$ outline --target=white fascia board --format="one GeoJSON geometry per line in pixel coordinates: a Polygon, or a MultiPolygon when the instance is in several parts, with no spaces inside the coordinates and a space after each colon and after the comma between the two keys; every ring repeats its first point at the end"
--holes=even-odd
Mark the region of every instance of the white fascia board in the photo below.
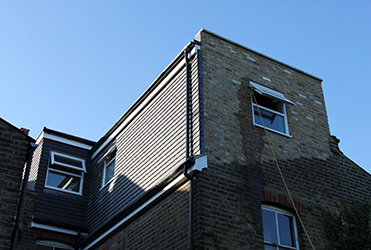
{"type": "Polygon", "coordinates": [[[52,140],[63,143],[73,146],[89,150],[93,147],[92,146],[76,141],[58,136],[47,133],[44,130],[38,137],[36,143],[38,145],[43,138],[52,140]]]}
{"type": "Polygon", "coordinates": [[[260,94],[266,95],[278,99],[287,103],[294,104],[293,102],[285,97],[284,94],[283,94],[279,92],[268,88],[254,82],[250,81],[250,87],[251,87],[255,90],[260,94]]]}
{"type": "MultiPolygon", "coordinates": [[[[93,153],[92,158],[93,159],[99,154],[101,150],[107,146],[122,130],[137,114],[141,112],[144,107],[154,98],[157,94],[170,80],[181,68],[185,66],[185,59],[183,58],[177,65],[165,78],[156,88],[156,89],[152,91],[140,105],[127,117],[119,127],[115,129],[113,133],[104,141],[97,150],[93,153]]],[[[133,102],[135,103],[141,98],[141,96],[137,101],[133,102]]]]}
{"type": "Polygon", "coordinates": [[[51,231],[63,233],[71,235],[75,235],[76,237],[78,234],[78,232],[73,230],[57,227],[52,226],[44,224],[37,223],[33,222],[31,222],[31,228],[37,228],[51,231]]]}
{"type": "MultiPolygon", "coordinates": [[[[184,181],[188,180],[184,175],[180,175],[155,195],[128,215],[121,220],[113,226],[98,237],[92,242],[90,244],[83,248],[83,250],[87,250],[91,248],[97,244],[106,237],[117,229],[122,225],[133,217],[137,214],[142,210],[156,201],[165,195],[172,190],[172,188],[178,185],[184,181]]],[[[195,157],[195,164],[188,169],[188,174],[193,174],[201,171],[207,167],[207,155],[200,155],[195,157]]]]}

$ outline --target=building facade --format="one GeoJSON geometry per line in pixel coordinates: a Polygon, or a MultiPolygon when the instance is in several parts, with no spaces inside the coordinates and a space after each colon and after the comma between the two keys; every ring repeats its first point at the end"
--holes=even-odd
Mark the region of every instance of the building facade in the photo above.
{"type": "Polygon", "coordinates": [[[20,228],[28,226],[22,223],[18,211],[24,209],[21,207],[22,201],[22,192],[20,192],[22,185],[22,176],[25,167],[30,160],[30,155],[32,155],[32,148],[31,143],[35,141],[27,135],[27,129],[22,131],[6,121],[0,117],[0,205],[0,245],[2,249],[9,249],[17,231],[17,236],[20,228]]]}
{"type": "Polygon", "coordinates": [[[355,199],[363,202],[370,201],[371,178],[369,174],[346,157],[338,148],[338,139],[330,134],[322,88],[320,79],[207,31],[202,29],[141,96],[108,131],[97,143],[45,128],[38,138],[28,181],[28,190],[33,196],[28,226],[24,233],[24,239],[32,239],[34,243],[18,241],[18,249],[46,249],[98,249],[102,250],[131,249],[313,249],[327,249],[330,244],[321,219],[323,207],[335,210],[339,202],[355,199]],[[307,235],[301,224],[300,219],[306,227],[307,235]],[[290,190],[291,200],[284,183],[290,190]]]}

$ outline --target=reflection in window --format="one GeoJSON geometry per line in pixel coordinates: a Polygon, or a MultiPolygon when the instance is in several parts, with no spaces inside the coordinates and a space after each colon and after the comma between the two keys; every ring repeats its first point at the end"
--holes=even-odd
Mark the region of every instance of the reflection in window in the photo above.
{"type": "Polygon", "coordinates": [[[285,103],[279,100],[274,99],[266,96],[261,95],[255,91],[254,94],[256,99],[256,103],[254,98],[252,98],[253,112],[253,116],[254,124],[259,126],[263,126],[262,119],[263,121],[266,128],[285,134],[288,134],[287,124],[286,117],[285,103]],[[257,105],[261,114],[262,118],[260,118],[257,105]]]}
{"type": "Polygon", "coordinates": [[[116,151],[116,147],[112,148],[106,154],[104,158],[103,179],[103,186],[107,184],[111,179],[113,179],[115,171],[115,163],[116,151]]]}
{"type": "Polygon", "coordinates": [[[263,226],[264,236],[265,250],[271,250],[294,249],[298,249],[297,235],[295,217],[291,214],[283,210],[273,207],[267,206],[263,206],[262,209],[263,226]]]}
{"type": "Polygon", "coordinates": [[[57,190],[71,193],[82,194],[82,189],[84,173],[86,172],[85,161],[81,159],[74,157],[54,152],[51,152],[51,156],[50,163],[48,167],[46,180],[45,187],[57,190]]]}

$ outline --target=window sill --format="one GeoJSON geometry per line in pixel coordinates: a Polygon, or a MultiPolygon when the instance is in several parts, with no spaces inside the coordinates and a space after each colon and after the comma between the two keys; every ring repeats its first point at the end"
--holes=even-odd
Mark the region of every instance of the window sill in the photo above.
{"type": "MultiPolygon", "coordinates": [[[[265,128],[266,130],[282,135],[289,138],[291,138],[293,137],[289,134],[287,134],[274,130],[267,127],[265,127],[265,128]]],[[[264,129],[264,126],[263,126],[259,124],[254,124],[254,126],[261,128],[262,128],[264,129]]]]}

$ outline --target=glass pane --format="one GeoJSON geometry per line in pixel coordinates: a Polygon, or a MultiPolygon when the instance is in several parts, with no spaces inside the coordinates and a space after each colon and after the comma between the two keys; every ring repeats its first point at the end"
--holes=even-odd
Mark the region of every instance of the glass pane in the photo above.
{"type": "Polygon", "coordinates": [[[283,245],[295,247],[295,240],[293,236],[293,220],[291,216],[289,216],[281,214],[277,214],[278,216],[278,224],[279,228],[280,240],[281,245],[283,245]]]}
{"type": "Polygon", "coordinates": [[[59,155],[55,154],[54,157],[55,161],[58,162],[62,163],[76,167],[83,169],[82,161],[81,160],[77,160],[69,158],[59,155]]]}
{"type": "MultiPolygon", "coordinates": [[[[284,117],[281,115],[276,114],[272,112],[259,108],[259,109],[261,113],[264,124],[266,127],[282,133],[286,133],[284,117]]],[[[256,106],[254,106],[254,113],[255,123],[260,125],[263,126],[262,122],[260,117],[256,106]]]]}
{"type": "Polygon", "coordinates": [[[264,250],[277,250],[277,247],[272,246],[268,245],[265,245],[265,246],[264,250]]]}
{"type": "MultiPolygon", "coordinates": [[[[282,113],[283,107],[282,109],[283,105],[282,102],[279,101],[266,96],[261,95],[258,93],[254,92],[257,102],[260,105],[258,106],[262,106],[282,113]]],[[[255,104],[255,101],[253,97],[253,101],[255,104]]]]}
{"type": "Polygon", "coordinates": [[[115,160],[113,160],[109,165],[105,167],[105,184],[112,179],[114,175],[115,165],[115,160]]]}
{"type": "Polygon", "coordinates": [[[278,243],[278,239],[277,235],[276,224],[275,214],[274,212],[263,209],[262,210],[263,224],[264,236],[264,240],[267,241],[271,242],[278,243]]]}
{"type": "Polygon", "coordinates": [[[59,247],[55,247],[55,250],[70,250],[74,248],[69,248],[59,247]]]}
{"type": "Polygon", "coordinates": [[[80,179],[82,178],[66,175],[68,174],[57,173],[50,170],[48,175],[47,184],[49,186],[50,186],[66,190],[77,192],[79,192],[80,188],[80,179]]]}

